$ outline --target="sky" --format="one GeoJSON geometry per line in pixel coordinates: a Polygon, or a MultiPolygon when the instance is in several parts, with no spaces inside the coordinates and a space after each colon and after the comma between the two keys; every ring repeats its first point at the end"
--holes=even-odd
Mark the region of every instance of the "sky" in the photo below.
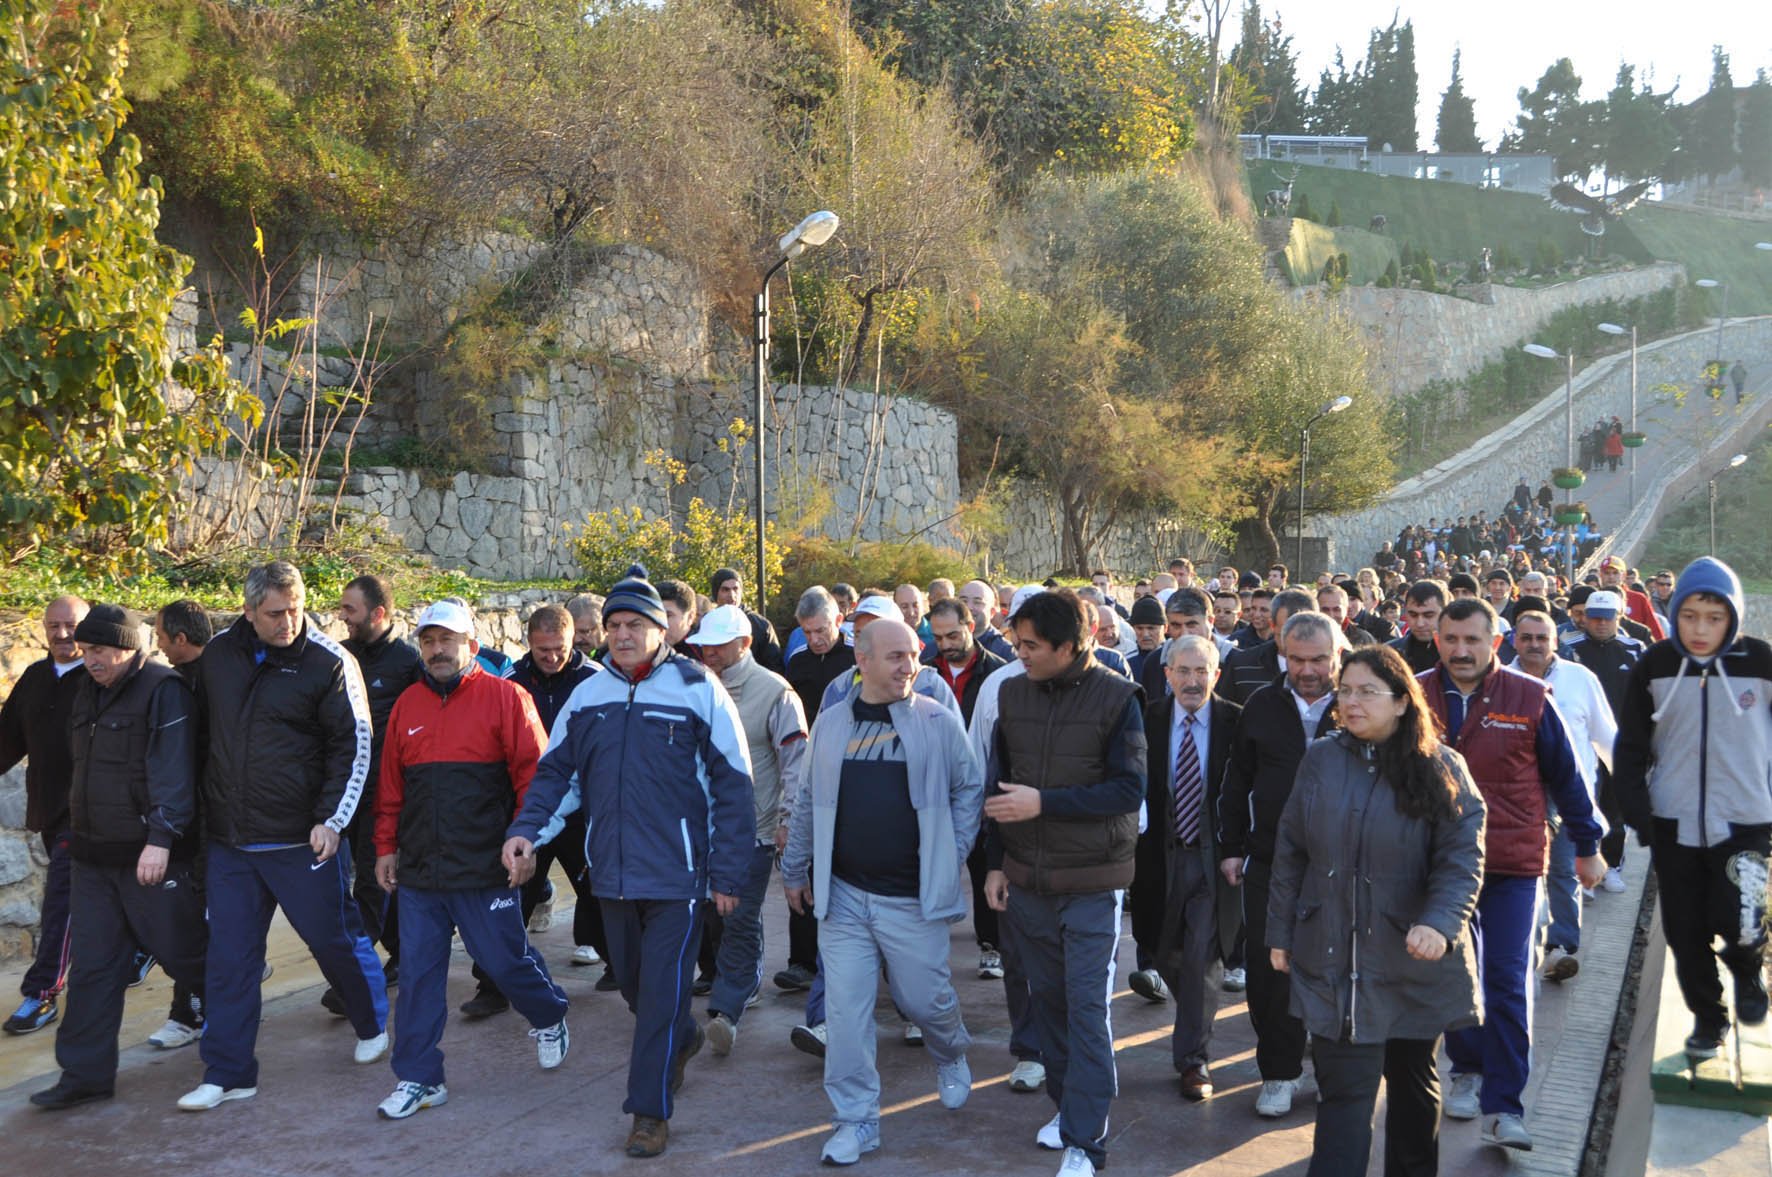
{"type": "Polygon", "coordinates": [[[1517,90],[1534,86],[1540,74],[1559,57],[1570,56],[1583,82],[1583,98],[1602,98],[1610,90],[1621,60],[1637,65],[1639,83],[1650,66],[1658,93],[1679,82],[1677,101],[1689,101],[1709,89],[1712,45],[1721,44],[1729,55],[1735,84],[1750,84],[1758,67],[1772,68],[1772,4],[1761,0],[1682,0],[1675,4],[1628,0],[1401,0],[1264,0],[1261,11],[1268,21],[1278,15],[1299,56],[1299,81],[1314,88],[1321,69],[1331,65],[1339,42],[1349,68],[1364,55],[1369,29],[1388,25],[1394,13],[1414,24],[1419,85],[1418,137],[1431,150],[1441,93],[1448,84],[1454,46],[1461,47],[1465,89],[1474,101],[1478,132],[1491,148],[1518,113],[1517,90]]]}

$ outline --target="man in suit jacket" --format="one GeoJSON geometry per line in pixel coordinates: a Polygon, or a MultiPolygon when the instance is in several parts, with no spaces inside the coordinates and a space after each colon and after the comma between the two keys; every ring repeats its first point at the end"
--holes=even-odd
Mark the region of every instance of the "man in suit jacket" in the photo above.
{"type": "Polygon", "coordinates": [[[1265,937],[1269,879],[1278,824],[1309,741],[1336,730],[1333,685],[1345,640],[1338,626],[1317,611],[1301,611],[1288,618],[1280,636],[1287,662],[1286,673],[1250,696],[1239,719],[1223,781],[1218,815],[1221,870],[1228,882],[1241,886],[1246,931],[1248,1007],[1257,1038],[1256,1060],[1263,1083],[1255,1108],[1263,1117],[1276,1118],[1288,1113],[1302,1073],[1305,1034],[1302,1022],[1291,1014],[1288,976],[1272,969],[1265,937]]]}
{"type": "Polygon", "coordinates": [[[1213,1091],[1207,1064],[1224,959],[1231,953],[1242,925],[1239,893],[1220,873],[1216,825],[1221,781],[1231,753],[1240,707],[1212,694],[1220,669],[1216,644],[1196,636],[1183,636],[1170,643],[1165,670],[1173,696],[1150,704],[1145,711],[1148,752],[1147,801],[1150,828],[1163,852],[1164,888],[1157,964],[1177,1003],[1171,1051],[1184,1099],[1203,1100],[1213,1091]]]}

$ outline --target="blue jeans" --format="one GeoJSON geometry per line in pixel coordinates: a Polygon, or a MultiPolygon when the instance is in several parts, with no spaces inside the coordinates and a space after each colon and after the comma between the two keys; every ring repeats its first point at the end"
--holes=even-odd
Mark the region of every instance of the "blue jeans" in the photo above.
{"type": "Polygon", "coordinates": [[[747,1001],[761,986],[764,937],[761,910],[768,893],[774,862],[773,844],[756,845],[734,912],[724,918],[717,959],[716,974],[708,1006],[709,1014],[719,1012],[736,1024],[742,1018],[747,1001]]]}
{"type": "Polygon", "coordinates": [[[876,1027],[874,1015],[881,962],[886,966],[889,989],[898,1010],[924,1030],[928,1052],[939,1065],[962,1057],[970,1043],[949,971],[950,935],[947,922],[926,920],[916,898],[887,897],[865,892],[834,877],[818,936],[824,974],[828,1040],[823,1077],[835,1124],[878,1122],[880,1115],[880,1081],[876,1066],[876,1027]]]}
{"type": "Polygon", "coordinates": [[[392,1065],[396,1079],[438,1086],[444,1082],[443,1052],[440,1048],[447,1016],[446,991],[452,930],[459,929],[468,954],[534,1029],[556,1026],[565,1016],[568,1000],[552,979],[538,952],[529,944],[516,888],[482,888],[454,891],[403,887],[399,890],[401,909],[400,971],[392,1065]]]}
{"type": "Polygon", "coordinates": [[[1581,938],[1582,904],[1579,884],[1575,874],[1575,848],[1560,820],[1551,836],[1546,887],[1549,922],[1545,937],[1547,947],[1561,947],[1572,954],[1579,949],[1581,938]]]}
{"type": "Polygon", "coordinates": [[[1540,879],[1486,875],[1471,924],[1485,1004],[1484,1024],[1447,1033],[1446,1044],[1453,1074],[1482,1074],[1481,1113],[1524,1115],[1521,1097],[1529,1075],[1531,1016],[1535,984],[1531,969],[1540,879]]]}

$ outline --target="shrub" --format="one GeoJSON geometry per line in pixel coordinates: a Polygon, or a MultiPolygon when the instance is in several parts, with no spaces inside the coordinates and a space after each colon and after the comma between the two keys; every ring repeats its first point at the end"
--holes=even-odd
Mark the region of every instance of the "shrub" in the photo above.
{"type": "Polygon", "coordinates": [[[1324,223],[1328,227],[1340,227],[1342,224],[1342,214],[1338,202],[1332,199],[1331,206],[1327,217],[1324,223]]]}
{"type": "MultiPolygon", "coordinates": [[[[638,506],[591,513],[582,524],[567,529],[569,545],[588,582],[600,592],[617,583],[634,562],[643,563],[652,579],[671,578],[683,580],[700,592],[706,591],[714,572],[726,566],[743,570],[747,580],[754,578],[755,525],[744,508],[720,512],[697,497],[690,500],[680,527],[670,516],[650,516],[638,506]]],[[[765,554],[768,595],[773,598],[781,588],[787,546],[766,530],[765,554]]]]}
{"type": "Polygon", "coordinates": [[[1291,215],[1297,219],[1315,220],[1309,203],[1308,194],[1300,193],[1291,208],[1291,215]]]}

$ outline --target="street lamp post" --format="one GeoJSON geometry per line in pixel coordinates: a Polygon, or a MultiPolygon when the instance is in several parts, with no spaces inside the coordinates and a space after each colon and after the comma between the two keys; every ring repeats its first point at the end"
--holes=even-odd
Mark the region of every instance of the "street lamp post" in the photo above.
{"type": "Polygon", "coordinates": [[[766,420],[768,381],[767,373],[770,332],[769,282],[778,270],[809,248],[824,244],[837,230],[839,218],[830,211],[819,211],[808,216],[779,241],[780,256],[763,274],[754,303],[753,371],[755,398],[755,571],[754,588],[757,612],[764,612],[767,598],[765,529],[766,420]]]}
{"type": "Polygon", "coordinates": [[[1713,279],[1706,278],[1695,280],[1694,286],[1708,290],[1721,288],[1722,292],[1717,325],[1715,359],[1718,370],[1718,379],[1721,380],[1721,366],[1723,329],[1726,317],[1729,289],[1726,283],[1713,279]]]}
{"type": "MultiPolygon", "coordinates": [[[[1709,554],[1714,558],[1716,554],[1716,522],[1717,476],[1713,475],[1708,482],[1709,534],[1709,554]]],[[[1739,467],[1747,461],[1747,454],[1739,453],[1730,458],[1725,469],[1731,469],[1739,467]]]]}
{"type": "MultiPolygon", "coordinates": [[[[1628,330],[1631,342],[1630,429],[1633,433],[1637,431],[1638,358],[1638,328],[1633,324],[1628,330]]],[[[1629,457],[1629,508],[1634,509],[1636,498],[1635,460],[1637,447],[1632,446],[1629,457]]],[[[1597,325],[1599,331],[1612,335],[1620,336],[1626,333],[1626,328],[1616,324],[1604,322],[1597,325]]]]}
{"type": "MultiPolygon", "coordinates": [[[[1574,351],[1565,355],[1547,346],[1534,343],[1526,345],[1523,350],[1532,355],[1542,358],[1565,359],[1567,364],[1566,393],[1565,397],[1566,435],[1565,466],[1573,468],[1574,462],[1573,399],[1574,351]]],[[[1565,524],[1565,549],[1566,577],[1569,582],[1573,583],[1575,537],[1573,524],[1565,524]]],[[[1566,505],[1570,503],[1571,489],[1564,488],[1564,500],[1566,505]]]]}
{"type": "Polygon", "coordinates": [[[1344,395],[1325,405],[1300,429],[1300,454],[1296,556],[1295,568],[1298,575],[1303,576],[1306,468],[1308,461],[1309,431],[1317,422],[1334,413],[1342,411],[1351,405],[1351,398],[1344,395]]]}

